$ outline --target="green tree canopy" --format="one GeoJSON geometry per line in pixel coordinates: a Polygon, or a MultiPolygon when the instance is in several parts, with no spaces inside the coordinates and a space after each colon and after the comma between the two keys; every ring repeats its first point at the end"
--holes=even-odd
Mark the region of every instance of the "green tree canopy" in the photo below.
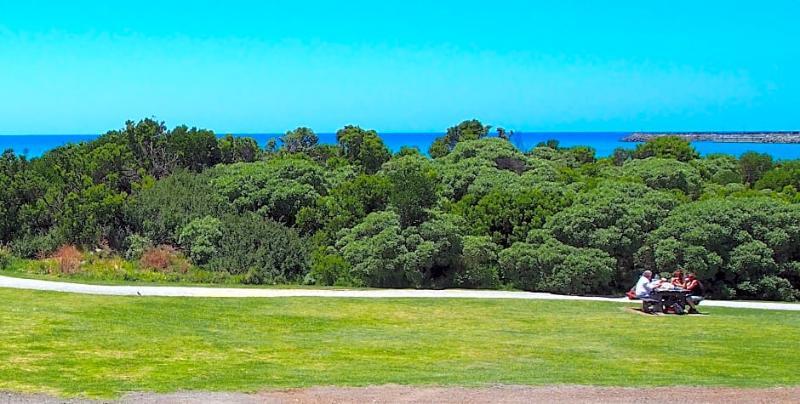
{"type": "Polygon", "coordinates": [[[382,140],[374,130],[364,130],[357,126],[347,126],[337,131],[336,135],[337,141],[340,147],[342,156],[352,163],[363,168],[366,173],[371,174],[376,172],[381,168],[382,164],[390,159],[391,155],[382,140]]]}
{"type": "Polygon", "coordinates": [[[280,138],[284,150],[289,153],[308,152],[312,149],[317,146],[319,139],[317,135],[310,128],[304,127],[299,127],[291,131],[286,132],[286,134],[280,138]]]}
{"type": "Polygon", "coordinates": [[[633,153],[633,157],[637,159],[644,159],[652,157],[667,159],[673,159],[685,162],[692,161],[700,156],[687,140],[676,136],[660,136],[644,143],[638,144],[633,153]]]}
{"type": "Polygon", "coordinates": [[[742,155],[739,160],[740,167],[744,182],[748,184],[754,184],[761,178],[763,174],[770,170],[773,166],[772,157],[766,154],[763,154],[750,151],[752,152],[747,152],[742,155]]]}
{"type": "Polygon", "coordinates": [[[433,158],[437,158],[442,157],[452,151],[459,142],[464,141],[477,140],[487,136],[492,126],[484,126],[479,120],[473,119],[464,121],[455,126],[448,128],[445,135],[436,139],[433,143],[429,150],[429,155],[433,158]]]}
{"type": "MultiPolygon", "coordinates": [[[[756,198],[736,198],[707,200],[687,204],[677,208],[663,224],[649,235],[647,246],[640,258],[643,267],[660,271],[671,271],[679,266],[696,273],[712,290],[715,295],[726,296],[755,297],[761,295],[779,295],[789,301],[796,297],[796,291],[782,286],[791,281],[797,282],[796,262],[800,257],[800,210],[796,205],[783,203],[766,197],[756,198]],[[761,285],[765,277],[769,277],[766,284],[778,285],[782,290],[759,290],[754,285],[761,285]],[[786,281],[775,283],[772,277],[782,278],[786,281]]],[[[793,283],[794,289],[800,285],[793,283]]]]}

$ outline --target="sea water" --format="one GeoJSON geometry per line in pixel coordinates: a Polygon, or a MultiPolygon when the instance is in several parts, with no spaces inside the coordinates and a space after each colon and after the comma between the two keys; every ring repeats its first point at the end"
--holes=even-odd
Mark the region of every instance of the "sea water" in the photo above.
{"type": "MultiPolygon", "coordinates": [[[[615,149],[620,147],[630,149],[635,148],[636,144],[619,140],[630,134],[627,132],[528,132],[524,133],[515,133],[511,142],[521,150],[526,151],[540,143],[551,139],[558,140],[562,147],[578,146],[589,146],[595,149],[597,157],[605,157],[611,155],[615,149]]],[[[0,150],[12,149],[17,153],[32,158],[40,156],[47,151],[66,144],[91,141],[100,135],[67,135],[0,135],[0,150]]],[[[748,151],[770,154],[775,160],[800,159],[800,144],[735,143],[693,142],[693,145],[701,155],[721,153],[739,156],[748,151]]],[[[398,151],[403,147],[416,147],[425,154],[436,138],[443,133],[385,133],[380,135],[389,149],[394,152],[398,151]]],[[[270,139],[278,138],[281,134],[243,134],[235,136],[251,136],[263,147],[270,139]]],[[[336,144],[335,133],[324,133],[319,135],[321,143],[336,144]]]]}

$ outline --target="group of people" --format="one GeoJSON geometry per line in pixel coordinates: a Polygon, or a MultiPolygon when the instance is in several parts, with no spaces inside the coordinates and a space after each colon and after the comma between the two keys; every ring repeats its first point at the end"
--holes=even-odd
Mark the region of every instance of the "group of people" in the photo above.
{"type": "Polygon", "coordinates": [[[694,273],[689,273],[684,276],[684,272],[678,268],[673,274],[672,278],[668,280],[657,276],[654,279],[653,271],[645,270],[632,291],[635,298],[640,299],[646,299],[650,298],[654,291],[663,290],[682,290],[686,292],[686,297],[685,302],[690,308],[688,313],[698,313],[697,306],[703,299],[703,286],[694,273]]]}

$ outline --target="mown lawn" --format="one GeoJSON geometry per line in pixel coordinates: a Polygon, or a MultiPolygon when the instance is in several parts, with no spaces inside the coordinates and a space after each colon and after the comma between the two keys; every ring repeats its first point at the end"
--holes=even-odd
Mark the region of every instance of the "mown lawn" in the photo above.
{"type": "Polygon", "coordinates": [[[677,317],[649,317],[627,311],[624,305],[609,303],[493,300],[393,299],[382,300],[317,298],[245,299],[106,297],[0,289],[0,390],[47,393],[65,396],[114,397],[129,391],[217,390],[246,391],[289,386],[405,384],[430,385],[536,384],[577,384],[632,386],[679,385],[771,386],[800,384],[800,313],[706,308],[709,316],[677,317]]]}

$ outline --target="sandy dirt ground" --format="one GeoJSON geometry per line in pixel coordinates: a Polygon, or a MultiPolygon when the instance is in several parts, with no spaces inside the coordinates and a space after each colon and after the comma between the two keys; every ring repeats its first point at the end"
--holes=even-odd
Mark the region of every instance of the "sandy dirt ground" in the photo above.
{"type": "Polygon", "coordinates": [[[786,388],[756,389],[681,387],[665,388],[617,388],[574,386],[553,386],[539,387],[517,386],[501,386],[478,388],[441,387],[376,386],[360,388],[320,387],[302,389],[276,390],[250,394],[241,393],[183,392],[165,394],[145,393],[136,393],[125,395],[119,401],[65,400],[43,395],[0,393],[0,403],[87,403],[108,402],[158,404],[167,403],[232,403],[236,404],[263,403],[544,403],[552,404],[565,403],[739,403],[800,403],[800,387],[786,388]]]}

